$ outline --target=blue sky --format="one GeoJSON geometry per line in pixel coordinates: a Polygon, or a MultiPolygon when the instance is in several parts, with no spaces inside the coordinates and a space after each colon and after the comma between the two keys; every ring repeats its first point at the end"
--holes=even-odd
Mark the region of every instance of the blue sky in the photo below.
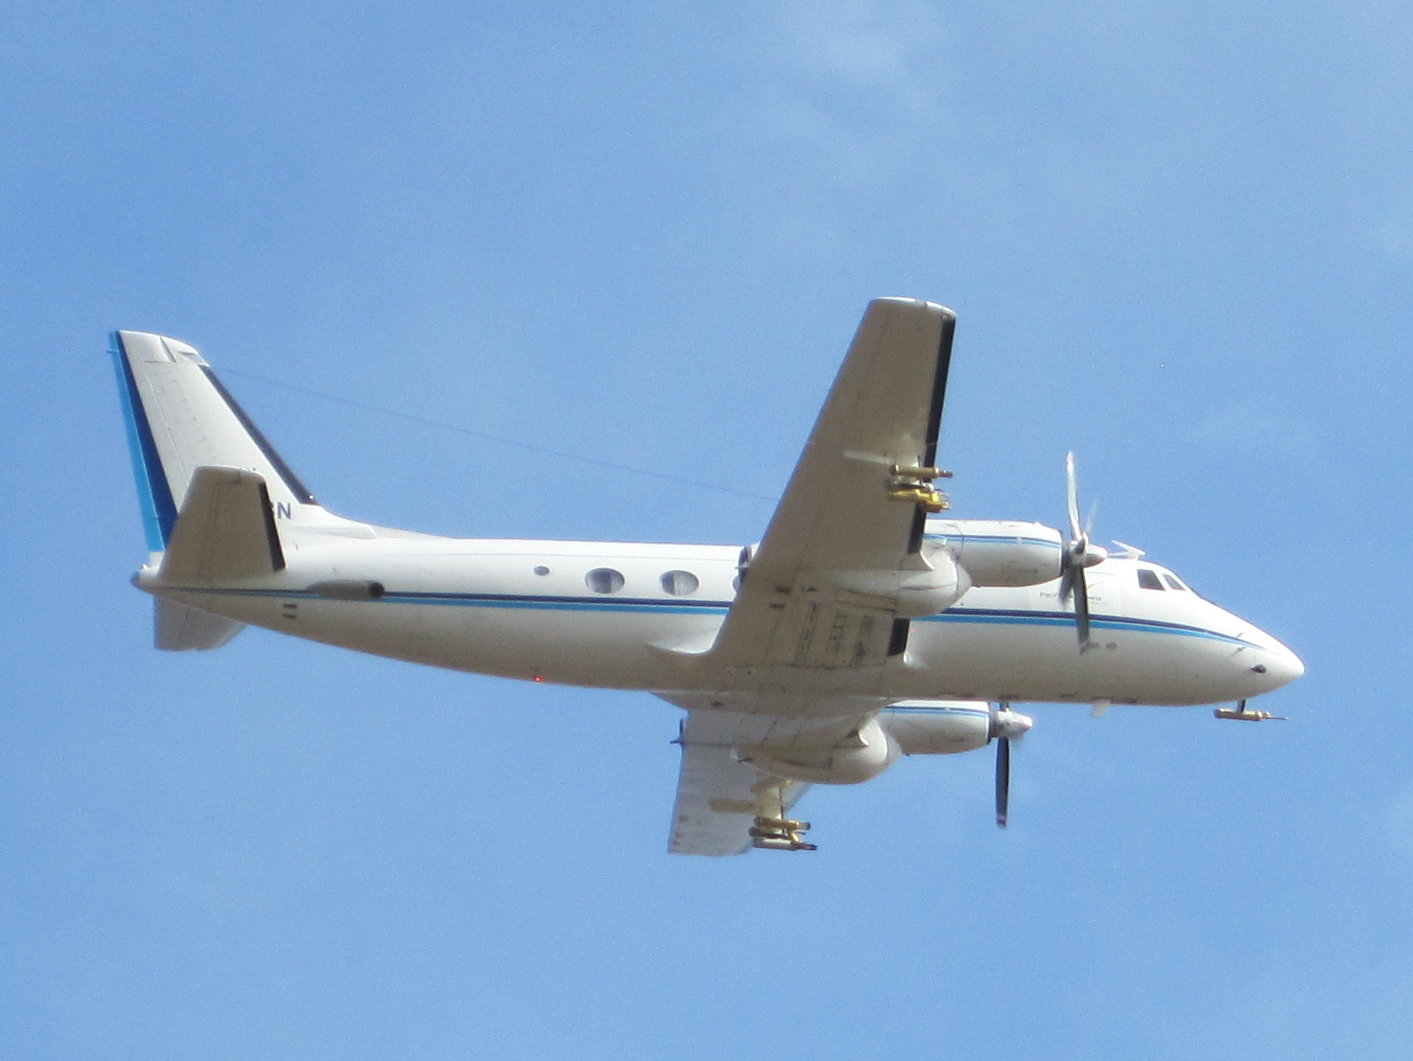
{"type": "Polygon", "coordinates": [[[728,1057],[1406,1058],[1413,1049],[1413,771],[1408,767],[1406,549],[1413,260],[1412,17],[1401,4],[926,2],[884,0],[653,5],[464,4],[94,5],[18,2],[0,12],[0,294],[6,606],[0,729],[0,1053],[22,1058],[707,1058],[728,1057]],[[905,763],[863,788],[810,792],[816,854],[701,861],[663,854],[676,770],[675,710],[649,697],[521,684],[415,668],[249,630],[216,654],[160,654],[150,647],[150,602],[126,583],[145,556],[104,334],[114,327],[159,330],[197,345],[323,503],[353,518],[459,535],[747,542],[759,537],[866,301],[879,294],[935,298],[960,316],[942,448],[957,514],[1062,520],[1064,452],[1075,449],[1100,534],[1131,542],[1301,652],[1309,674],[1262,704],[1293,721],[1249,727],[1191,711],[1043,706],[1014,763],[1011,830],[991,826],[989,754],[905,763]],[[680,469],[686,486],[623,469],[680,469]]]}

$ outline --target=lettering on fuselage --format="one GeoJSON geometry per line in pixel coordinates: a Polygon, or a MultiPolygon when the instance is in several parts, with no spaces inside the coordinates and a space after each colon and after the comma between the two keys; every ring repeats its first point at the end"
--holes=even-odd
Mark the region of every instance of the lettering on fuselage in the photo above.
{"type": "Polygon", "coordinates": [[[288,519],[292,517],[292,511],[291,504],[287,502],[279,502],[276,506],[276,514],[277,518],[288,519]]]}

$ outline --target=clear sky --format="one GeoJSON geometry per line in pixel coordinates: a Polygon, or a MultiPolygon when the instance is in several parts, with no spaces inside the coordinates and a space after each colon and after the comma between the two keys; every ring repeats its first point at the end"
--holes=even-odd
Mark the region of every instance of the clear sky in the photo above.
{"type": "Polygon", "coordinates": [[[760,0],[693,6],[658,4],[17,2],[0,10],[0,406],[6,451],[0,714],[0,1054],[18,1059],[742,1058],[1399,1059],[1413,1052],[1413,803],[1407,609],[1413,248],[1413,14],[1397,3],[760,0]],[[871,785],[809,793],[817,854],[712,860],[666,856],[678,712],[651,697],[531,685],[422,669],[248,630],[219,653],[163,654],[150,647],[150,601],[126,583],[145,555],[104,333],[116,327],[162,331],[196,344],[322,502],[348,517],[456,535],[747,542],[758,539],[866,301],[878,294],[937,299],[960,317],[941,449],[957,515],[1063,520],[1063,457],[1074,448],[1099,537],[1129,541],[1298,650],[1309,674],[1261,703],[1292,721],[1260,726],[1215,721],[1208,710],[1036,708],[1037,726],[1015,755],[1011,830],[991,825],[991,754],[903,762],[871,785]],[[622,469],[680,473],[690,486],[622,469]]]}

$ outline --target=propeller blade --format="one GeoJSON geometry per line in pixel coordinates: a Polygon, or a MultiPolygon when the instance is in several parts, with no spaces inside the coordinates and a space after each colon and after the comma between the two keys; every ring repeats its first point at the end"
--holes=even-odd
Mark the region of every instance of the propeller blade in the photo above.
{"type": "Polygon", "coordinates": [[[1077,478],[1074,453],[1072,451],[1067,454],[1066,463],[1067,491],[1067,502],[1071,541],[1077,541],[1086,536],[1080,524],[1077,478]]]}
{"type": "Polygon", "coordinates": [[[1021,739],[1032,727],[1035,721],[1031,717],[1012,710],[1009,703],[1001,702],[992,710],[989,734],[997,743],[997,751],[995,789],[996,817],[997,826],[1003,829],[1007,827],[1009,797],[1011,741],[1021,739]]]}
{"type": "Polygon", "coordinates": [[[997,740],[997,754],[995,788],[996,812],[996,821],[998,828],[1004,829],[1007,827],[1008,813],[1010,765],[1010,739],[1002,737],[997,740]]]}
{"type": "Polygon", "coordinates": [[[1085,570],[1083,566],[1073,567],[1074,603],[1078,640],[1081,653],[1090,647],[1090,624],[1089,603],[1085,570]]]}
{"type": "Polygon", "coordinates": [[[1080,520],[1076,466],[1073,451],[1066,456],[1066,495],[1070,534],[1061,563],[1060,599],[1067,604],[1073,596],[1079,650],[1084,653],[1090,646],[1090,625],[1089,604],[1085,568],[1101,563],[1107,556],[1106,550],[1091,545],[1089,538],[1097,506],[1092,504],[1088,521],[1082,526],[1080,520]]]}

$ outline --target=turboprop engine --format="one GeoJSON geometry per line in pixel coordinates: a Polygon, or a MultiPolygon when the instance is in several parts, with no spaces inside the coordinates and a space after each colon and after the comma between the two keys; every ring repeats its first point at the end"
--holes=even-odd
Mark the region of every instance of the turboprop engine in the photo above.
{"type": "Polygon", "coordinates": [[[739,757],[765,772],[793,780],[823,784],[859,784],[878,776],[903,754],[901,747],[874,717],[838,743],[811,750],[796,740],[786,745],[772,746],[771,742],[738,748],[739,757]]]}
{"type": "MultiPolygon", "coordinates": [[[[1041,584],[1060,578],[1065,568],[1065,543],[1059,531],[1035,522],[991,520],[929,521],[921,553],[910,558],[911,566],[890,570],[835,570],[818,573],[818,581],[805,590],[835,604],[849,604],[892,612],[898,619],[914,619],[939,614],[958,602],[972,586],[1015,587],[1041,584]]],[[[739,569],[744,575],[755,547],[743,548],[739,569]]]]}
{"type": "Polygon", "coordinates": [[[973,584],[968,572],[958,564],[948,552],[938,549],[928,558],[914,558],[918,563],[917,569],[884,571],[834,571],[821,580],[821,592],[837,603],[854,602],[866,607],[871,599],[903,620],[938,614],[955,604],[973,584]]]}
{"type": "MultiPolygon", "coordinates": [[[[969,574],[946,549],[935,548],[911,558],[912,567],[884,570],[831,570],[816,572],[817,581],[807,582],[803,593],[836,604],[851,604],[861,608],[891,612],[899,619],[918,618],[939,613],[957,602],[974,583],[969,574]]],[[[759,543],[742,547],[737,566],[737,586],[746,578],[759,543]]]]}
{"type": "Polygon", "coordinates": [[[885,709],[844,739],[815,749],[796,738],[782,744],[765,743],[738,748],[739,757],[765,772],[793,780],[823,784],[858,784],[876,777],[904,755],[953,754],[982,748],[998,737],[1005,743],[1029,730],[1034,720],[1007,707],[997,708],[983,701],[908,701],[885,709]]]}
{"type": "Polygon", "coordinates": [[[984,748],[995,735],[994,719],[998,713],[989,703],[974,701],[911,701],[897,704],[885,709],[879,716],[882,725],[904,755],[952,754],[984,748]]]}
{"type": "Polygon", "coordinates": [[[972,585],[991,587],[1015,587],[1042,584],[1062,577],[1065,544],[1061,531],[1036,522],[997,520],[947,520],[928,522],[924,550],[928,563],[936,566],[943,556],[950,557],[965,573],[972,585]]]}
{"type": "Polygon", "coordinates": [[[977,749],[994,741],[996,745],[995,800],[997,826],[1006,828],[1008,816],[1011,741],[1025,734],[1033,726],[1033,718],[1012,710],[1006,703],[994,708],[989,703],[969,701],[912,701],[896,704],[884,711],[880,717],[891,739],[907,754],[946,754],[977,749]]]}
{"type": "MultiPolygon", "coordinates": [[[[922,558],[935,568],[943,555],[950,556],[974,586],[1035,586],[1058,578],[1060,582],[1059,598],[1066,604],[1073,601],[1079,650],[1084,653],[1090,646],[1090,620],[1086,570],[1103,562],[1109,555],[1106,549],[1092,544],[1089,525],[1080,523],[1078,490],[1074,454],[1069,452],[1066,459],[1066,494],[1069,534],[1067,538],[1054,529],[1032,522],[976,520],[928,522],[922,558]]],[[[1132,548],[1117,542],[1132,554],[1132,548]]]]}

